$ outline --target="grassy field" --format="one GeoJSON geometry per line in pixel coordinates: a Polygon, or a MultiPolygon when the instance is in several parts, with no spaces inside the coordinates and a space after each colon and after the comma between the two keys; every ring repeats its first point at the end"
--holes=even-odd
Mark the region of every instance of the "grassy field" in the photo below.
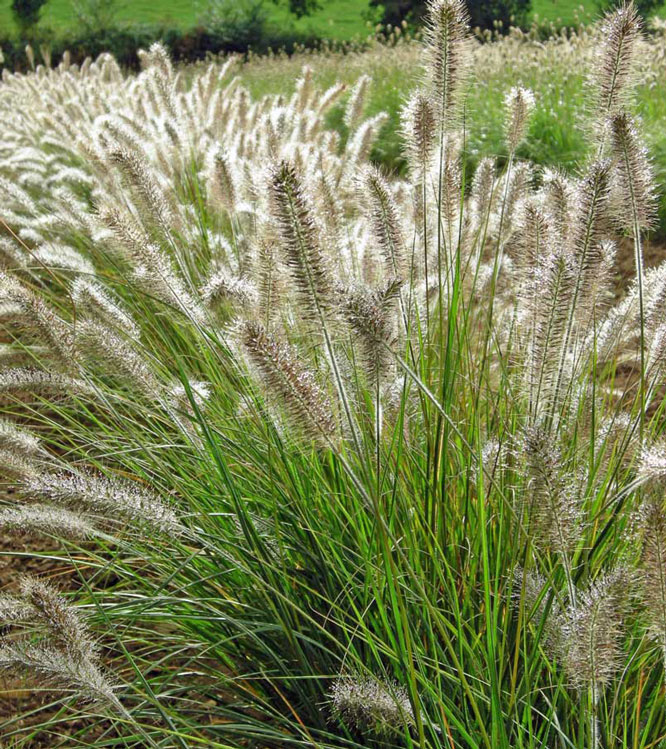
{"type": "MultiPolygon", "coordinates": [[[[469,85],[465,111],[468,164],[473,167],[485,154],[503,155],[502,114],[503,98],[513,85],[518,84],[535,91],[536,103],[530,126],[531,137],[519,149],[519,156],[545,167],[558,165],[573,173],[589,154],[589,135],[584,125],[588,112],[589,85],[586,70],[591,64],[592,32],[582,31],[577,35],[545,45],[530,42],[528,37],[512,36],[492,45],[478,46],[474,55],[474,74],[469,85]]],[[[315,82],[324,88],[339,80],[350,86],[363,73],[372,77],[369,93],[368,114],[386,113],[390,116],[374,146],[373,158],[391,171],[404,170],[403,144],[399,124],[400,109],[420,76],[421,46],[415,41],[390,48],[377,44],[367,52],[342,55],[333,53],[325,55],[300,54],[291,57],[255,58],[242,66],[240,74],[243,83],[255,97],[271,93],[291,94],[304,66],[312,67],[315,82]]],[[[666,175],[666,68],[660,55],[649,53],[642,62],[633,106],[642,119],[657,174],[663,179],[666,175]]],[[[343,108],[341,104],[328,113],[328,124],[347,136],[342,118],[343,108]]],[[[660,209],[657,236],[666,237],[666,196],[660,194],[660,209]]]]}
{"type": "MultiPolygon", "coordinates": [[[[296,29],[303,31],[312,30],[323,37],[344,40],[368,34],[367,20],[365,16],[368,6],[363,0],[322,0],[322,9],[311,17],[297,20],[289,14],[284,5],[275,5],[268,0],[266,4],[273,20],[278,23],[293,24],[296,29]]],[[[205,0],[133,0],[127,3],[120,0],[118,18],[123,21],[162,23],[184,28],[194,25],[205,7],[205,0]]],[[[533,0],[533,17],[558,23],[569,24],[592,17],[596,14],[596,7],[592,0],[582,4],[576,0],[533,0]]],[[[43,12],[43,25],[58,29],[65,29],[74,23],[71,0],[50,0],[43,12]]],[[[0,27],[14,27],[10,9],[10,0],[3,0],[0,4],[0,27]]]]}
{"type": "Polygon", "coordinates": [[[542,41],[520,33],[483,45],[468,38],[458,0],[433,0],[434,33],[427,49],[406,42],[358,53],[211,61],[178,69],[159,44],[145,54],[142,72],[131,74],[107,55],[93,63],[5,76],[0,90],[0,526],[22,574],[0,589],[0,698],[0,736],[13,749],[104,747],[111,749],[544,749],[652,749],[666,741],[666,266],[645,262],[657,193],[663,193],[666,35],[643,39],[632,7],[619,9],[605,26],[542,41]],[[382,127],[375,154],[397,166],[401,137],[404,162],[400,174],[386,175],[368,160],[382,127]]]}

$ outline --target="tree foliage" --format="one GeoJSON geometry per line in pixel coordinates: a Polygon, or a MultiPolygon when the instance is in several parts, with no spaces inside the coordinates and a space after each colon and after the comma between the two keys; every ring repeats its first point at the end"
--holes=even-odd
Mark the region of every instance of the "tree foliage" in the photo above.
{"type": "MultiPolygon", "coordinates": [[[[467,0],[467,8],[470,18],[471,27],[492,28],[499,23],[504,28],[525,25],[529,13],[531,9],[531,0],[467,0]]],[[[426,8],[426,0],[374,0],[370,0],[370,7],[383,8],[382,22],[389,24],[398,25],[404,20],[416,23],[420,23],[426,8]]],[[[656,2],[660,0],[643,0],[643,2],[656,2]]]]}
{"type": "Polygon", "coordinates": [[[42,7],[46,4],[47,0],[12,0],[11,8],[13,15],[22,35],[24,35],[34,26],[38,23],[40,14],[42,7]]]}

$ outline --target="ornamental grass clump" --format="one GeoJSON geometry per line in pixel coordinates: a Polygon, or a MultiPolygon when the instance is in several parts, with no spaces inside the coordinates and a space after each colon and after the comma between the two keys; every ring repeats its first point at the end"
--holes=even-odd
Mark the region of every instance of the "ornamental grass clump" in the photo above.
{"type": "MultiPolygon", "coordinates": [[[[252,96],[236,75],[237,60],[178,72],[160,44],[141,54],[142,72],[127,77],[111,56],[4,76],[0,89],[0,318],[2,341],[0,379],[0,530],[9,540],[31,538],[56,569],[64,595],[40,578],[2,592],[0,664],[23,688],[47,690],[40,729],[58,738],[67,719],[72,743],[124,747],[446,747],[657,746],[666,736],[665,658],[666,630],[663,412],[666,392],[666,264],[646,268],[646,244],[658,189],[631,96],[642,45],[639,21],[631,3],[609,13],[588,86],[587,155],[575,169],[537,167],[522,157],[539,136],[540,101],[519,79],[507,86],[496,118],[502,150],[474,158],[464,112],[473,58],[482,54],[458,0],[431,0],[422,78],[402,108],[400,130],[407,167],[402,177],[380,170],[368,157],[387,116],[366,114],[371,80],[319,89],[315,70],[306,67],[289,95],[252,96]],[[344,137],[326,126],[335,106],[344,137]],[[618,269],[630,265],[633,277],[617,283],[618,269]]],[[[19,719],[4,726],[8,742],[25,743],[32,729],[19,719]]]]}

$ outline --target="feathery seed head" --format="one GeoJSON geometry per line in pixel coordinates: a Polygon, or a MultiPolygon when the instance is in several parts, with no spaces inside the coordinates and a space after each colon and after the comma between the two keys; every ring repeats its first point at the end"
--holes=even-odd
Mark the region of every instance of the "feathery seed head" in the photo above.
{"type": "Polygon", "coordinates": [[[641,585],[642,597],[649,623],[649,632],[653,638],[657,640],[663,649],[666,649],[666,514],[664,510],[664,502],[662,492],[651,492],[642,505],[639,512],[639,521],[642,532],[642,543],[640,565],[638,574],[641,585]]]}
{"type": "Polygon", "coordinates": [[[233,212],[236,206],[238,197],[237,196],[236,180],[233,173],[231,160],[229,155],[224,149],[218,148],[213,155],[213,174],[212,191],[214,196],[219,202],[222,207],[229,212],[233,212]]]}
{"type": "Polygon", "coordinates": [[[474,174],[472,185],[472,197],[475,215],[479,223],[485,222],[488,216],[492,206],[493,191],[495,186],[496,164],[495,159],[484,157],[479,163],[474,174]]]}
{"type": "Polygon", "coordinates": [[[617,219],[623,228],[633,230],[635,222],[639,229],[648,229],[652,224],[656,213],[655,190],[652,169],[646,149],[642,142],[634,119],[624,111],[618,111],[609,119],[611,146],[615,161],[614,175],[617,183],[617,199],[615,203],[617,219]]]}
{"type": "Polygon", "coordinates": [[[401,282],[392,278],[382,289],[376,290],[360,287],[350,289],[345,298],[344,305],[347,319],[360,344],[363,364],[369,383],[380,383],[389,372],[393,359],[392,350],[396,340],[396,329],[394,316],[395,308],[399,296],[401,282]]]}
{"type": "Polygon", "coordinates": [[[153,373],[145,358],[128,340],[121,337],[105,324],[90,320],[78,321],[76,328],[76,350],[82,360],[89,364],[96,362],[108,369],[112,375],[122,380],[152,400],[159,398],[163,389],[160,382],[153,373]]]}
{"type": "Polygon", "coordinates": [[[212,392],[210,383],[191,380],[188,382],[189,392],[181,382],[170,389],[169,394],[176,407],[189,412],[193,409],[190,400],[193,400],[198,410],[203,411],[206,407],[212,392]]]}
{"type": "Polygon", "coordinates": [[[369,209],[369,218],[375,239],[384,258],[386,269],[386,273],[389,278],[403,278],[406,264],[404,242],[400,226],[398,208],[387,181],[378,168],[369,165],[362,173],[362,183],[369,209]]]}
{"type": "Polygon", "coordinates": [[[571,242],[574,255],[579,261],[584,263],[586,257],[592,246],[606,238],[610,224],[609,206],[611,163],[607,160],[598,160],[591,163],[585,174],[578,184],[575,196],[575,209],[571,234],[571,242]]]}
{"type": "Polygon", "coordinates": [[[358,125],[363,113],[369,86],[372,80],[370,76],[364,74],[358,78],[351,91],[345,109],[343,121],[350,131],[354,129],[358,125]]]}
{"type": "Polygon", "coordinates": [[[59,374],[27,368],[18,367],[4,370],[0,373],[0,394],[4,393],[13,395],[22,394],[38,395],[40,397],[58,395],[75,397],[80,396],[94,396],[98,392],[93,387],[83,380],[69,377],[59,374]]]}
{"type": "Polygon", "coordinates": [[[337,678],[331,688],[331,701],[334,714],[352,727],[382,735],[404,730],[405,725],[414,725],[414,714],[406,690],[394,682],[383,682],[373,676],[361,675],[344,675],[337,678]]]}
{"type": "Polygon", "coordinates": [[[31,504],[0,509],[0,529],[9,532],[29,534],[46,534],[60,538],[79,540],[87,540],[99,535],[99,531],[80,513],[61,508],[37,504],[31,504]]]}
{"type": "Polygon", "coordinates": [[[176,514],[166,501],[152,492],[133,482],[108,477],[90,472],[62,473],[42,473],[23,482],[22,491],[28,497],[40,499],[74,510],[80,510],[98,515],[108,522],[114,524],[123,519],[131,521],[138,527],[145,526],[165,534],[180,534],[183,528],[176,514]]]}
{"type": "Polygon", "coordinates": [[[319,234],[310,203],[306,196],[295,168],[284,160],[273,171],[270,184],[272,210],[286,265],[289,269],[305,315],[308,319],[321,321],[333,307],[332,288],[327,262],[322,250],[319,234]]]}
{"type": "Polygon", "coordinates": [[[561,650],[562,660],[572,685],[579,689],[593,687],[596,692],[609,684],[621,666],[622,654],[623,623],[627,605],[628,592],[631,588],[631,576],[625,569],[620,568],[601,576],[580,593],[575,608],[572,603],[564,615],[562,627],[561,650]]]}
{"type": "Polygon", "coordinates": [[[119,709],[120,704],[115,694],[114,689],[97,665],[89,660],[77,661],[61,649],[42,642],[34,644],[27,642],[17,642],[0,647],[0,670],[24,673],[42,687],[44,683],[73,690],[77,698],[82,701],[103,704],[115,709],[119,709]]]}
{"type": "Polygon", "coordinates": [[[95,645],[90,636],[87,627],[78,611],[72,606],[58,593],[54,587],[43,580],[32,576],[25,576],[21,582],[21,592],[23,596],[33,607],[38,617],[50,630],[50,643],[55,645],[75,661],[79,663],[89,659],[96,659],[95,645]]]}
{"type": "Polygon", "coordinates": [[[524,138],[526,133],[527,124],[534,107],[535,98],[533,93],[528,89],[520,87],[513,87],[506,95],[504,104],[505,108],[505,140],[509,153],[514,153],[524,138]]]}
{"type": "Polygon", "coordinates": [[[560,553],[567,554],[580,538],[582,518],[579,494],[580,479],[565,472],[561,453],[552,443],[552,438],[546,430],[537,426],[527,428],[524,436],[523,447],[529,480],[527,490],[530,496],[528,503],[530,530],[537,542],[560,553]]]}
{"type": "Polygon", "coordinates": [[[422,90],[418,90],[411,95],[401,114],[401,132],[406,145],[409,164],[413,179],[421,181],[429,167],[434,152],[437,126],[435,111],[430,97],[422,90]]]}
{"type": "Polygon", "coordinates": [[[79,312],[84,314],[124,333],[137,341],[140,336],[140,330],[128,311],[124,310],[119,303],[113,300],[106,291],[98,283],[81,278],[77,278],[73,281],[71,292],[72,298],[77,307],[79,312]]]}
{"type": "Polygon", "coordinates": [[[438,123],[440,127],[446,130],[454,117],[464,89],[470,62],[469,47],[469,17],[463,0],[429,0],[427,7],[426,47],[427,61],[426,73],[437,111],[438,123]]]}
{"type": "Polygon", "coordinates": [[[0,627],[10,626],[19,623],[24,623],[34,619],[36,613],[34,607],[22,597],[8,594],[0,594],[0,627]]]}
{"type": "Polygon", "coordinates": [[[641,21],[633,2],[624,2],[620,7],[606,15],[601,31],[602,44],[599,49],[597,63],[594,68],[598,102],[598,113],[602,120],[626,102],[627,98],[630,93],[637,42],[641,34],[641,21]]]}
{"type": "Polygon", "coordinates": [[[637,480],[641,483],[664,482],[666,479],[666,442],[656,442],[649,446],[644,446],[641,452],[640,461],[637,470],[637,480]]]}
{"type": "Polygon", "coordinates": [[[243,278],[236,278],[230,275],[225,269],[216,272],[205,284],[200,291],[202,298],[207,305],[215,308],[219,307],[221,303],[228,302],[247,308],[255,305],[258,300],[258,293],[253,284],[243,278]]]}
{"type": "Polygon", "coordinates": [[[325,392],[317,382],[315,376],[300,360],[294,347],[279,340],[259,323],[245,322],[240,331],[241,340],[252,364],[256,367],[272,397],[283,404],[295,425],[301,428],[305,434],[325,444],[335,437],[337,425],[333,409],[325,392]]]}
{"type": "Polygon", "coordinates": [[[0,419],[0,450],[5,450],[22,456],[33,457],[45,456],[45,452],[40,443],[39,439],[29,431],[8,420],[0,419]]]}

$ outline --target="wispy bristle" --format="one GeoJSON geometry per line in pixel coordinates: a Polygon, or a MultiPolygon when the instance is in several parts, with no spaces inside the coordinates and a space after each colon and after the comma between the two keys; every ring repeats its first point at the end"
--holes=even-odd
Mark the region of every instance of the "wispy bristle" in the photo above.
{"type": "Polygon", "coordinates": [[[321,246],[311,207],[304,193],[301,183],[293,166],[283,161],[273,172],[271,183],[272,208],[285,259],[300,299],[303,311],[310,319],[319,320],[332,308],[332,289],[329,272],[321,246]]]}
{"type": "Polygon", "coordinates": [[[572,219],[571,238],[572,249],[577,260],[584,263],[587,254],[593,246],[605,239],[610,225],[609,203],[610,189],[610,163],[604,160],[593,162],[578,185],[575,196],[575,211],[572,219]]]}
{"type": "Polygon", "coordinates": [[[330,695],[334,714],[351,727],[376,733],[380,735],[403,730],[405,726],[414,724],[414,714],[406,690],[394,682],[383,682],[373,676],[361,675],[345,675],[337,678],[332,686],[330,695]]]}
{"type": "Polygon", "coordinates": [[[9,420],[0,419],[0,450],[7,450],[20,455],[33,457],[38,456],[44,456],[45,452],[42,447],[39,440],[33,433],[9,420]]]}
{"type": "Polygon", "coordinates": [[[524,138],[526,131],[528,121],[534,107],[534,94],[528,89],[520,87],[513,87],[506,96],[504,104],[505,110],[505,140],[507,147],[509,153],[514,153],[524,138]]]}
{"type": "Polygon", "coordinates": [[[560,374],[560,363],[565,357],[564,345],[575,284],[575,276],[569,255],[560,248],[546,254],[542,261],[533,269],[531,276],[520,293],[523,304],[523,323],[528,328],[527,354],[528,360],[526,373],[530,395],[530,412],[536,415],[555,406],[559,399],[562,383],[558,381],[560,374]]]}
{"type": "Polygon", "coordinates": [[[33,644],[21,642],[0,646],[0,670],[21,672],[41,687],[46,683],[56,687],[62,687],[73,690],[76,697],[85,702],[102,703],[110,705],[117,709],[119,704],[113,688],[101,671],[94,663],[75,661],[67,654],[44,643],[33,644]]]}
{"type": "Polygon", "coordinates": [[[41,396],[52,395],[66,395],[70,396],[95,395],[97,391],[85,381],[59,374],[26,368],[12,368],[0,372],[0,393],[6,393],[15,395],[24,393],[41,396]]]}
{"type": "Polygon", "coordinates": [[[369,215],[375,239],[384,258],[388,277],[403,278],[405,270],[405,257],[404,242],[401,231],[398,210],[386,179],[376,167],[368,167],[365,171],[363,177],[363,185],[366,192],[369,205],[369,215]]]}
{"type": "Polygon", "coordinates": [[[639,575],[646,613],[649,620],[650,633],[659,643],[662,649],[666,654],[666,519],[662,494],[653,494],[646,499],[640,511],[640,526],[642,530],[642,545],[639,575]]]}
{"type": "MultiPolygon", "coordinates": [[[[46,632],[37,640],[26,637],[16,639],[0,648],[0,669],[22,673],[42,687],[46,685],[73,690],[79,700],[110,704],[117,709],[122,709],[111,685],[98,666],[97,647],[80,612],[63,598],[52,585],[43,580],[26,576],[21,582],[21,599],[10,597],[9,611],[14,618],[12,623],[39,624],[46,632]]],[[[4,607],[0,598],[0,613],[4,607]]]]}
{"type": "Polygon", "coordinates": [[[547,213],[544,208],[538,201],[527,199],[522,206],[517,224],[517,245],[519,252],[517,259],[518,266],[524,274],[528,275],[538,269],[551,249],[552,231],[547,213]]]}
{"type": "Polygon", "coordinates": [[[24,326],[43,343],[50,348],[54,355],[60,358],[63,363],[70,364],[72,353],[72,337],[71,330],[68,324],[58,316],[42,298],[22,284],[15,278],[0,271],[0,294],[4,302],[9,302],[17,306],[19,310],[19,317],[17,321],[24,326]]]}
{"type": "Polygon", "coordinates": [[[446,129],[457,113],[457,108],[464,88],[469,66],[469,18],[464,0],[429,0],[427,8],[426,49],[428,61],[426,71],[429,81],[440,127],[446,129]]]}
{"type": "Polygon", "coordinates": [[[409,99],[401,114],[402,135],[406,145],[410,168],[416,179],[422,179],[430,164],[434,152],[436,136],[436,118],[431,98],[423,91],[417,90],[409,99]]]}
{"type": "Polygon", "coordinates": [[[615,204],[617,218],[622,226],[631,232],[635,229],[648,229],[652,225],[656,212],[655,190],[652,169],[646,149],[642,142],[634,119],[624,111],[619,111],[611,117],[609,124],[612,150],[615,158],[615,175],[617,179],[618,198],[615,204]]]}
{"type": "Polygon", "coordinates": [[[0,597],[0,627],[10,626],[17,623],[23,623],[35,618],[36,613],[34,607],[27,601],[21,597],[3,593],[0,597]]]}
{"type": "Polygon", "coordinates": [[[214,154],[213,159],[213,172],[212,193],[214,197],[224,209],[230,212],[234,211],[237,203],[237,194],[236,179],[232,170],[231,161],[227,152],[222,149],[218,149],[214,154]]]}
{"type": "Polygon", "coordinates": [[[99,531],[81,514],[61,508],[44,505],[31,504],[0,509],[0,530],[29,534],[46,534],[58,537],[79,540],[89,539],[99,535],[99,531]]]}
{"type": "Polygon", "coordinates": [[[21,580],[21,592],[25,599],[32,605],[41,621],[50,629],[50,643],[60,648],[75,661],[96,660],[96,647],[79,612],[64,599],[52,585],[41,579],[28,575],[21,580]]]}
{"type": "Polygon", "coordinates": [[[640,37],[641,29],[641,22],[633,2],[628,2],[606,15],[601,32],[602,45],[599,50],[595,72],[595,79],[598,95],[598,109],[600,116],[604,118],[624,103],[631,92],[631,80],[636,50],[636,43],[640,37]]]}
{"type": "Polygon", "coordinates": [[[526,571],[520,565],[513,569],[513,585],[512,592],[513,602],[516,607],[523,605],[527,618],[532,624],[535,630],[542,632],[542,641],[548,650],[552,651],[557,648],[560,635],[559,627],[561,612],[557,601],[553,600],[547,614],[547,605],[549,585],[548,581],[535,570],[526,571]]]}
{"type": "Polygon", "coordinates": [[[543,176],[543,193],[546,199],[546,205],[554,230],[565,246],[568,246],[568,238],[574,199],[574,188],[570,179],[561,171],[546,169],[543,176]]]}
{"type": "Polygon", "coordinates": [[[480,226],[487,220],[492,205],[493,191],[495,186],[496,164],[495,160],[491,158],[485,157],[479,163],[474,174],[472,185],[472,197],[476,219],[480,226]]]}
{"type": "Polygon", "coordinates": [[[76,278],[72,285],[72,298],[79,309],[79,311],[123,332],[135,339],[139,338],[140,332],[138,327],[127,310],[123,309],[120,304],[112,299],[106,290],[96,283],[82,278],[76,278]]]}
{"type": "Polygon", "coordinates": [[[205,303],[210,306],[217,307],[222,303],[227,302],[244,307],[249,307],[257,303],[258,296],[256,288],[246,279],[233,277],[226,270],[219,270],[211,276],[202,288],[200,292],[205,303]]]}
{"type": "Polygon", "coordinates": [[[96,363],[103,366],[110,376],[122,380],[129,386],[141,392],[151,399],[159,399],[163,389],[159,381],[153,373],[144,356],[126,339],[122,338],[104,324],[88,320],[78,322],[76,328],[76,348],[78,356],[89,364],[96,363]]]}
{"type": "Polygon", "coordinates": [[[99,515],[109,522],[114,524],[123,519],[132,521],[137,527],[148,526],[163,533],[172,534],[182,532],[182,527],[174,511],[167,502],[152,492],[135,483],[91,473],[82,472],[77,474],[63,473],[42,474],[24,482],[23,491],[28,497],[39,498],[72,509],[78,509],[99,515]]]}
{"type": "Polygon", "coordinates": [[[619,569],[602,576],[590,584],[588,588],[580,593],[575,608],[572,604],[564,616],[561,644],[562,658],[568,676],[573,686],[579,689],[592,687],[598,700],[600,690],[607,686],[615,676],[621,664],[622,651],[623,623],[628,593],[631,589],[631,580],[626,570],[619,569]]]}
{"type": "Polygon", "coordinates": [[[592,245],[586,256],[581,270],[580,291],[578,296],[576,313],[578,317],[584,324],[589,326],[589,320],[599,320],[603,305],[609,303],[612,298],[612,285],[616,252],[616,244],[608,239],[592,245]]]}
{"type": "Polygon", "coordinates": [[[662,482],[666,480],[666,444],[662,442],[657,442],[649,446],[644,447],[641,452],[640,461],[637,471],[637,480],[642,483],[655,482],[662,482]]]}
{"type": "Polygon", "coordinates": [[[256,270],[259,299],[259,318],[267,327],[277,315],[281,305],[282,290],[278,267],[278,260],[275,245],[269,240],[260,240],[257,252],[256,270]]]}
{"type": "Polygon", "coordinates": [[[343,120],[349,130],[353,130],[358,124],[362,116],[366,101],[368,89],[372,79],[367,75],[363,75],[358,78],[351,91],[345,109],[343,120]]]}
{"type": "Polygon", "coordinates": [[[345,299],[344,304],[348,321],[361,346],[362,360],[369,382],[378,383],[386,376],[393,361],[392,349],[396,341],[396,328],[394,316],[401,283],[393,278],[382,289],[374,290],[362,287],[351,289],[345,299]]]}
{"type": "Polygon", "coordinates": [[[241,339],[252,363],[259,371],[273,397],[286,408],[294,424],[311,437],[326,443],[335,437],[336,421],[333,410],[324,391],[317,382],[313,373],[301,362],[295,349],[287,343],[281,342],[258,323],[247,322],[241,330],[241,339]]]}
{"type": "Polygon", "coordinates": [[[117,164],[140,200],[146,213],[167,236],[177,225],[176,217],[163,189],[157,182],[147,165],[145,156],[141,156],[122,146],[115,146],[110,153],[110,158],[113,163],[117,164]]]}
{"type": "Polygon", "coordinates": [[[524,453],[526,460],[529,479],[528,489],[529,495],[529,529],[536,541],[546,547],[566,555],[579,539],[581,530],[581,507],[577,489],[579,482],[565,473],[561,454],[555,449],[547,432],[541,428],[533,427],[526,431],[524,442],[524,453]]]}
{"type": "Polygon", "coordinates": [[[23,480],[34,476],[38,473],[38,469],[35,463],[31,460],[29,456],[24,455],[12,449],[0,449],[0,471],[3,481],[10,477],[14,480],[23,480]]]}

